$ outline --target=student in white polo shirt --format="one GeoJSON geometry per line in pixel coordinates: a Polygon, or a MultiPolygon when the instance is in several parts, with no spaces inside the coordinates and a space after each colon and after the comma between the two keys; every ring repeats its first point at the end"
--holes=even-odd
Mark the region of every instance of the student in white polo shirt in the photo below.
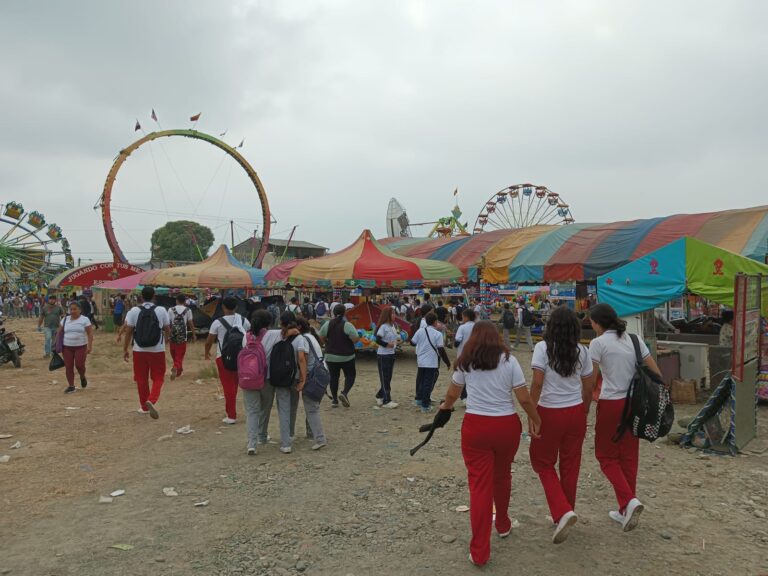
{"type": "Polygon", "coordinates": [[[532,361],[533,377],[531,396],[537,407],[542,422],[540,438],[531,440],[530,449],[530,459],[533,470],[539,475],[556,528],[553,537],[553,543],[558,544],[565,541],[571,528],[578,520],[574,511],[582,451],[587,425],[587,411],[594,384],[593,367],[587,348],[580,343],[581,323],[576,313],[565,307],[560,307],[553,312],[547,325],[542,340],[534,348],[532,361]],[[555,468],[559,459],[559,477],[555,468]]]}
{"type": "Polygon", "coordinates": [[[493,505],[496,509],[495,527],[500,537],[508,537],[511,531],[511,520],[508,513],[511,490],[511,465],[519,446],[523,426],[515,410],[513,396],[528,415],[528,428],[533,439],[539,436],[540,418],[530,397],[521,367],[502,340],[496,325],[489,321],[480,321],[475,324],[471,335],[464,348],[438,416],[447,410],[452,410],[464,387],[468,388],[467,406],[461,429],[461,448],[467,472],[470,497],[470,519],[472,531],[469,560],[477,566],[485,565],[490,557],[490,538],[493,525],[493,505]]]}
{"type": "Polygon", "coordinates": [[[411,339],[411,343],[416,347],[417,362],[416,395],[415,403],[424,413],[433,411],[431,404],[431,394],[438,377],[440,360],[442,359],[446,366],[450,368],[450,362],[444,347],[444,339],[442,334],[432,326],[438,321],[435,312],[428,312],[423,320],[424,326],[418,329],[411,339]]]}
{"type": "MultiPolygon", "coordinates": [[[[613,486],[618,504],[618,511],[609,512],[610,518],[620,524],[625,532],[634,529],[644,508],[643,504],[636,498],[636,485],[639,462],[639,439],[629,432],[625,432],[617,443],[613,441],[624,410],[628,388],[635,373],[636,357],[634,346],[626,330],[626,323],[618,318],[616,311],[609,304],[598,304],[590,309],[590,321],[598,337],[591,342],[589,350],[595,373],[602,372],[603,382],[598,403],[595,430],[595,453],[603,473],[613,486]]],[[[639,338],[640,350],[646,366],[658,374],[659,370],[645,343],[639,338]]]]}

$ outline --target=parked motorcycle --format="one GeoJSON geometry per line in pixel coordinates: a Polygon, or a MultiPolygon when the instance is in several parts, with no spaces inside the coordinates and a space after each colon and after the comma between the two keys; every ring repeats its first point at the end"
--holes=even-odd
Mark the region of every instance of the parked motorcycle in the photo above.
{"type": "Polygon", "coordinates": [[[3,326],[4,322],[0,316],[0,365],[11,362],[15,368],[21,368],[21,362],[20,358],[25,350],[25,346],[14,332],[8,332],[3,326]]]}

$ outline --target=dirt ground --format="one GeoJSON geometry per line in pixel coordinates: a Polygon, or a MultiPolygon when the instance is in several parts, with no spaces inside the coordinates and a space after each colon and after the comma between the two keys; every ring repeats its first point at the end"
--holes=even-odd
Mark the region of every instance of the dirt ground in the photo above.
{"type": "MultiPolygon", "coordinates": [[[[402,406],[394,411],[373,409],[377,384],[375,357],[361,356],[350,408],[333,409],[324,401],[322,412],[330,446],[314,453],[300,423],[293,455],[282,455],[275,444],[260,447],[257,457],[247,457],[244,417],[234,426],[222,425],[223,401],[200,343],[189,350],[185,376],[163,388],[157,422],[136,413],[138,400],[129,365],[122,362],[113,334],[97,333],[94,353],[89,359],[89,387],[66,396],[64,370],[50,374],[42,357],[42,335],[34,332],[32,320],[9,321],[8,328],[18,330],[28,345],[21,370],[0,366],[0,433],[14,436],[0,441],[0,454],[11,458],[0,466],[0,575],[153,575],[224,574],[454,575],[475,573],[466,558],[469,535],[469,516],[454,509],[468,503],[465,470],[459,449],[461,412],[414,458],[407,450],[420,441],[417,426],[429,420],[411,407],[416,366],[412,350],[397,357],[393,395],[402,406]],[[127,492],[110,503],[99,503],[99,498],[121,488],[127,492]],[[184,436],[174,431],[187,424],[195,431],[184,436]],[[162,489],[174,487],[179,496],[165,496],[162,489]],[[131,546],[126,551],[110,547],[118,543],[131,546]]],[[[483,570],[486,574],[597,574],[768,575],[768,455],[768,407],[759,408],[760,437],[737,458],[700,455],[663,442],[642,444],[639,495],[648,507],[637,530],[624,535],[606,515],[615,505],[612,490],[595,463],[591,430],[585,443],[577,510],[581,521],[565,544],[553,546],[543,491],[529,464],[527,442],[523,440],[513,470],[511,515],[519,524],[508,540],[492,539],[492,560],[483,570]]],[[[442,371],[435,397],[444,393],[448,374],[442,371]]],[[[693,415],[697,407],[679,407],[678,416],[693,415]]],[[[530,364],[529,352],[517,355],[524,367],[530,364]]],[[[277,419],[273,412],[271,435],[277,437],[277,419]]]]}

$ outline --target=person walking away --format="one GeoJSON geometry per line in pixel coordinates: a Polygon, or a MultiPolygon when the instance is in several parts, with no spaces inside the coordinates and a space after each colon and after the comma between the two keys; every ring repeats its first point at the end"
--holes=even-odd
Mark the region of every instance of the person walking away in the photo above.
{"type": "Polygon", "coordinates": [[[210,348],[217,343],[216,364],[219,378],[224,394],[226,415],[222,422],[228,425],[236,424],[236,404],[238,387],[237,366],[237,355],[242,348],[243,337],[250,328],[250,323],[236,312],[238,302],[235,297],[227,296],[221,301],[223,316],[212,322],[205,345],[205,360],[211,360],[210,348]]]}
{"type": "Polygon", "coordinates": [[[272,322],[271,326],[274,330],[278,326],[279,322],[280,314],[280,309],[275,300],[274,300],[268,305],[267,309],[270,314],[272,318],[272,322]]]}
{"type": "Polygon", "coordinates": [[[502,313],[500,321],[501,321],[503,338],[505,345],[509,346],[511,345],[510,334],[517,324],[515,314],[511,309],[509,303],[505,302],[503,305],[502,313]]]}
{"type": "Polygon", "coordinates": [[[54,339],[59,328],[61,320],[66,314],[64,309],[59,305],[56,295],[50,295],[47,302],[43,307],[39,316],[38,323],[38,329],[44,331],[44,359],[51,356],[54,339]]]}
{"type": "Polygon", "coordinates": [[[377,406],[381,406],[391,409],[397,408],[399,404],[391,400],[391,383],[395,361],[395,352],[399,337],[398,332],[394,325],[393,308],[389,306],[382,309],[376,334],[376,341],[378,345],[377,354],[378,371],[380,380],[380,388],[376,395],[377,406]]]}
{"type": "MultiPolygon", "coordinates": [[[[626,331],[626,323],[619,319],[614,309],[609,304],[596,304],[590,310],[590,321],[597,336],[590,344],[589,350],[595,374],[602,373],[602,386],[598,402],[595,429],[595,454],[603,473],[613,486],[618,504],[618,510],[609,512],[610,518],[620,524],[625,532],[635,529],[645,505],[636,497],[636,486],[639,464],[639,439],[628,431],[617,441],[613,441],[622,418],[628,389],[635,373],[636,357],[633,343],[626,331]]],[[[644,364],[658,374],[659,370],[643,340],[638,339],[644,364]]]]}
{"type": "Polygon", "coordinates": [[[192,311],[185,304],[187,299],[183,294],[179,294],[176,298],[177,305],[169,309],[170,333],[170,353],[173,363],[170,377],[172,381],[181,376],[183,372],[183,363],[187,349],[187,343],[191,334],[192,342],[196,341],[196,337],[192,311]]]}
{"type": "Polygon", "coordinates": [[[339,400],[346,408],[350,406],[348,395],[354,385],[356,376],[355,355],[355,343],[360,339],[355,327],[345,319],[346,309],[343,304],[338,304],[332,309],[333,319],[323,325],[320,330],[319,334],[325,345],[326,353],[326,363],[329,369],[332,400],[331,406],[335,408],[339,406],[339,400]],[[344,386],[342,392],[338,393],[340,375],[343,371],[344,377],[344,386]]]}
{"type": "Polygon", "coordinates": [[[126,303],[124,294],[120,294],[115,300],[113,308],[113,323],[117,332],[122,327],[126,310],[126,303]]]}
{"type": "Polygon", "coordinates": [[[141,292],[141,305],[133,307],[127,314],[125,319],[123,353],[124,361],[128,362],[130,357],[128,347],[132,343],[132,354],[134,377],[137,386],[140,406],[139,413],[148,414],[154,419],[158,418],[159,414],[156,408],[164,382],[166,369],[165,354],[165,344],[170,335],[170,325],[167,311],[154,303],[155,292],[153,287],[144,287],[141,292]],[[150,389],[150,379],[152,384],[150,389]]]}
{"type": "MultiPolygon", "coordinates": [[[[88,383],[86,377],[86,356],[91,353],[93,344],[93,327],[89,319],[82,314],[79,303],[73,302],[69,308],[69,315],[62,319],[59,329],[63,334],[63,348],[62,355],[65,365],[65,371],[68,384],[65,393],[75,392],[74,379],[75,368],[80,378],[81,388],[85,389],[88,383]]],[[[56,338],[58,339],[58,332],[56,338]]]]}
{"type": "Polygon", "coordinates": [[[304,297],[304,298],[301,310],[301,316],[309,321],[316,319],[315,312],[315,307],[310,301],[309,297],[304,297]]]}
{"type": "Polygon", "coordinates": [[[281,316],[281,331],[280,338],[273,346],[269,357],[270,381],[275,390],[280,432],[280,451],[285,454],[290,454],[292,450],[292,444],[295,434],[295,424],[298,407],[299,389],[303,387],[306,380],[306,361],[302,366],[299,362],[298,355],[294,343],[298,336],[296,317],[287,309],[281,316]]]}
{"type": "Polygon", "coordinates": [[[495,506],[495,528],[501,538],[509,536],[512,526],[508,511],[511,494],[511,466],[519,446],[522,429],[521,421],[516,412],[513,395],[528,417],[528,431],[533,438],[538,438],[541,421],[529,394],[521,367],[502,340],[496,325],[489,321],[477,322],[458,359],[452,380],[440,409],[452,410],[464,387],[469,388],[467,406],[461,430],[461,449],[467,472],[470,497],[470,520],[472,532],[469,556],[470,562],[478,566],[485,565],[490,558],[490,535],[494,524],[493,511],[495,506]]]}
{"type": "MultiPolygon", "coordinates": [[[[474,310],[471,308],[465,308],[462,312],[462,322],[456,332],[454,339],[454,344],[457,350],[456,359],[460,357],[464,347],[471,336],[473,328],[475,324],[476,316],[474,310]]],[[[460,400],[459,399],[461,405],[466,406],[467,391],[465,386],[461,391],[460,400]]]]}
{"type": "Polygon", "coordinates": [[[318,322],[323,323],[328,319],[329,313],[329,307],[324,298],[321,297],[317,303],[315,307],[315,316],[318,322]]]}
{"type": "Polygon", "coordinates": [[[247,450],[247,455],[256,455],[258,443],[266,443],[266,427],[263,422],[265,418],[267,425],[274,397],[274,390],[268,381],[268,355],[264,346],[266,337],[272,324],[272,315],[266,310],[261,309],[255,311],[250,319],[251,329],[243,338],[242,350],[238,357],[238,384],[242,389],[244,406],[246,414],[247,450]],[[260,431],[263,426],[264,432],[263,442],[260,442],[260,431]]]}
{"type": "MultiPolygon", "coordinates": [[[[300,335],[292,341],[299,366],[301,376],[300,381],[297,385],[297,391],[301,394],[304,407],[306,431],[307,437],[312,437],[314,441],[312,450],[319,450],[327,446],[327,439],[325,435],[320,414],[320,401],[313,400],[303,393],[303,389],[309,376],[317,364],[323,362],[322,349],[307,319],[303,318],[297,318],[297,325],[300,335]]],[[[296,416],[294,411],[292,429],[292,436],[294,436],[295,420],[296,416]]]]}
{"type": "Polygon", "coordinates": [[[553,536],[553,543],[560,544],[567,539],[570,529],[578,520],[575,510],[576,497],[582,450],[587,424],[587,410],[594,386],[593,367],[587,348],[579,343],[581,334],[581,323],[577,315],[570,309],[562,307],[553,312],[545,329],[543,340],[535,345],[532,361],[533,379],[530,395],[542,421],[540,437],[530,442],[530,459],[533,470],[538,474],[556,527],[553,536]],[[554,467],[559,460],[559,477],[554,467]]]}
{"type": "Polygon", "coordinates": [[[433,327],[438,318],[434,312],[428,312],[424,318],[425,326],[416,331],[410,342],[416,347],[417,361],[416,394],[415,405],[421,408],[422,412],[427,413],[433,411],[431,404],[431,394],[439,375],[439,364],[441,359],[450,369],[450,362],[446,353],[442,334],[433,327]]]}
{"type": "Polygon", "coordinates": [[[292,297],[288,306],[287,311],[291,312],[295,316],[301,315],[302,311],[298,303],[298,298],[292,297]]]}
{"type": "Polygon", "coordinates": [[[535,320],[531,310],[523,300],[517,307],[517,320],[516,341],[513,348],[517,350],[522,336],[526,341],[530,349],[533,350],[533,344],[531,332],[531,328],[534,324],[535,320]]]}

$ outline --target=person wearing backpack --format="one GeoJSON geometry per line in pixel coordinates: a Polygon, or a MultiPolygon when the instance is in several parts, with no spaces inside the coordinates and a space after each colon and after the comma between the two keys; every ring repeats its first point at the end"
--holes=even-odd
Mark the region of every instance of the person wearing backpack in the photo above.
{"type": "Polygon", "coordinates": [[[274,300],[268,305],[267,310],[270,314],[272,318],[271,328],[274,329],[278,326],[280,314],[280,308],[274,300]]]}
{"type": "Polygon", "coordinates": [[[272,315],[266,310],[261,309],[254,312],[250,319],[251,329],[243,338],[242,349],[238,357],[238,385],[242,389],[244,406],[246,414],[247,450],[247,455],[257,455],[257,444],[266,444],[269,416],[274,398],[274,388],[268,383],[268,358],[267,345],[272,346],[277,339],[273,333],[280,333],[276,330],[268,330],[272,324],[272,315]]]}
{"type": "Polygon", "coordinates": [[[216,342],[217,346],[216,364],[225,399],[225,405],[226,417],[221,421],[229,425],[236,424],[236,403],[238,387],[237,362],[237,357],[243,345],[243,339],[246,333],[250,328],[250,323],[236,312],[238,301],[235,297],[228,296],[222,299],[222,308],[224,315],[213,322],[209,330],[209,334],[205,344],[205,360],[211,360],[210,349],[216,342]]]}
{"type": "Polygon", "coordinates": [[[300,391],[304,386],[306,379],[306,358],[303,364],[300,364],[295,341],[299,338],[295,315],[291,312],[286,310],[281,316],[280,321],[281,325],[280,338],[272,347],[269,358],[269,373],[270,382],[274,389],[279,421],[280,435],[280,451],[285,454],[290,454],[292,450],[292,444],[295,433],[295,424],[300,391]]]}
{"type": "Polygon", "coordinates": [[[359,335],[355,327],[345,319],[346,307],[342,304],[337,304],[332,310],[335,317],[321,327],[319,334],[325,344],[326,354],[326,361],[330,374],[330,386],[332,398],[332,407],[337,409],[340,400],[345,407],[350,407],[348,395],[354,385],[356,376],[355,353],[355,344],[359,339],[359,335]],[[344,373],[344,387],[341,393],[338,392],[341,371],[344,373]]]}
{"type": "Polygon", "coordinates": [[[176,298],[177,305],[169,309],[170,329],[170,353],[173,363],[170,378],[172,381],[181,376],[183,371],[183,363],[187,348],[188,335],[191,334],[192,341],[196,340],[192,311],[185,306],[186,298],[183,294],[179,294],[176,298]]]}
{"type": "Polygon", "coordinates": [[[511,346],[510,335],[511,331],[515,328],[517,324],[514,312],[510,308],[510,304],[506,301],[503,305],[503,311],[501,317],[502,332],[504,341],[507,346],[511,346]]]}
{"type": "Polygon", "coordinates": [[[156,408],[164,381],[166,369],[165,352],[165,344],[170,338],[170,323],[167,311],[163,307],[154,305],[155,292],[154,288],[145,286],[141,292],[142,305],[133,307],[128,313],[125,320],[123,350],[125,363],[129,360],[129,344],[133,344],[132,352],[134,379],[137,385],[140,404],[139,413],[148,414],[154,419],[160,417],[156,408]],[[150,378],[152,382],[151,390],[149,386],[150,378]]]}
{"type": "Polygon", "coordinates": [[[546,496],[552,518],[556,527],[552,538],[553,544],[560,544],[566,540],[571,529],[578,520],[574,510],[575,506],[582,451],[587,425],[587,410],[594,385],[593,368],[587,348],[580,343],[581,323],[576,313],[564,306],[555,310],[546,326],[542,341],[535,345],[532,361],[533,379],[530,395],[542,422],[539,438],[533,438],[530,445],[530,460],[533,470],[538,474],[546,496]],[[559,477],[555,468],[559,460],[559,477]]]}
{"type": "Polygon", "coordinates": [[[329,311],[329,307],[322,296],[318,301],[315,306],[315,316],[317,320],[321,323],[328,319],[329,311]]]}
{"type": "Polygon", "coordinates": [[[298,316],[302,314],[302,310],[298,303],[298,297],[292,297],[288,306],[287,311],[291,312],[294,316],[298,316]]]}
{"type": "Polygon", "coordinates": [[[531,307],[529,307],[523,299],[517,305],[516,313],[517,319],[516,342],[512,348],[517,349],[520,343],[521,337],[524,337],[531,350],[534,348],[531,332],[531,328],[534,324],[535,321],[531,307]]]}
{"type": "MultiPolygon", "coordinates": [[[[299,381],[297,385],[297,390],[301,395],[305,413],[306,436],[315,440],[311,450],[319,450],[327,446],[327,439],[325,435],[320,414],[320,405],[322,398],[317,399],[317,394],[321,391],[323,383],[328,384],[330,377],[328,370],[325,366],[321,347],[318,339],[306,318],[297,318],[296,325],[300,333],[298,337],[293,340],[293,345],[299,367],[299,381]]],[[[296,411],[292,412],[291,428],[291,437],[295,436],[296,411]]]]}
{"type": "Polygon", "coordinates": [[[315,319],[315,308],[308,297],[304,297],[304,298],[301,310],[301,316],[309,321],[315,319]]]}
{"type": "MultiPolygon", "coordinates": [[[[595,374],[602,373],[602,386],[598,402],[595,429],[595,454],[603,473],[613,486],[618,504],[618,510],[609,512],[610,518],[621,525],[624,532],[632,530],[636,527],[644,506],[635,494],[639,463],[639,439],[631,433],[625,433],[615,440],[627,400],[627,393],[636,371],[637,360],[633,342],[626,332],[626,323],[618,317],[616,312],[610,305],[602,303],[592,307],[589,312],[591,324],[597,335],[590,344],[589,350],[595,374]]],[[[660,372],[645,343],[639,338],[640,351],[644,365],[657,374],[660,372]]]]}

